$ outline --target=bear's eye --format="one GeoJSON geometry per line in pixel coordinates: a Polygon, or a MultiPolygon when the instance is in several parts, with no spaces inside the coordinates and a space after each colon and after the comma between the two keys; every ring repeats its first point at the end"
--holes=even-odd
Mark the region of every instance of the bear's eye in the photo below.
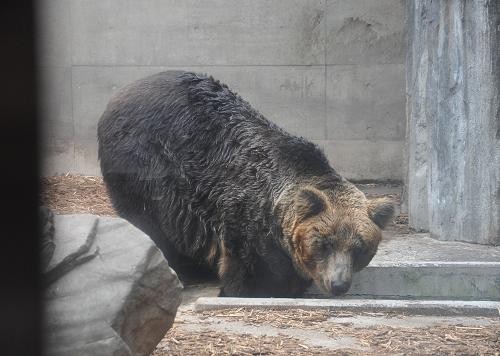
{"type": "Polygon", "coordinates": [[[322,257],[328,255],[332,247],[331,242],[323,237],[315,237],[313,241],[311,247],[312,253],[317,256],[321,256],[322,257]]]}
{"type": "Polygon", "coordinates": [[[370,251],[369,251],[362,247],[356,247],[353,252],[353,262],[354,260],[353,266],[355,271],[358,271],[362,269],[368,265],[372,259],[374,255],[375,254],[370,251]]]}
{"type": "Polygon", "coordinates": [[[375,253],[370,250],[366,245],[364,241],[361,236],[357,235],[355,239],[355,244],[353,250],[353,267],[355,271],[359,271],[368,265],[373,257],[375,253]]]}

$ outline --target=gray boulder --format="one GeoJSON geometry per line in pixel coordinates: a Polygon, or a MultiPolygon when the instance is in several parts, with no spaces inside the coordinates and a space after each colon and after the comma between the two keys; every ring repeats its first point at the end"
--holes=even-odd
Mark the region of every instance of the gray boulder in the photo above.
{"type": "Polygon", "coordinates": [[[55,248],[46,270],[56,270],[59,263],[90,241],[88,252],[82,256],[85,260],[72,268],[47,286],[44,298],[44,341],[47,355],[149,355],[173,323],[181,298],[182,285],[162,254],[154,245],[148,236],[123,219],[98,217],[91,215],[66,215],[55,217],[55,248]],[[97,232],[93,241],[87,238],[98,218],[97,232]]]}

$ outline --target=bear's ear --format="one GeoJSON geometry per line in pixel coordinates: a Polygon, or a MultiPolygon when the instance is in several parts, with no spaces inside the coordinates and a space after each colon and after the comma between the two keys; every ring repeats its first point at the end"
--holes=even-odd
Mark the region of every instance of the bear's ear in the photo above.
{"type": "Polygon", "coordinates": [[[394,207],[393,203],[390,199],[384,198],[379,198],[375,199],[369,200],[369,204],[368,209],[370,217],[374,223],[382,229],[383,229],[392,218],[394,213],[394,207]]]}
{"type": "Polygon", "coordinates": [[[297,194],[295,198],[294,207],[297,216],[299,220],[303,220],[312,216],[314,216],[322,212],[326,207],[326,203],[323,198],[317,193],[309,189],[301,189],[297,194]]]}

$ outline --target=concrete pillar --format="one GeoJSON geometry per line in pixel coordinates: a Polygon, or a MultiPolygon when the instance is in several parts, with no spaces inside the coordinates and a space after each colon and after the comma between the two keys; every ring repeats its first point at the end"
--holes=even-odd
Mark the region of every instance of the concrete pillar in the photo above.
{"type": "Polygon", "coordinates": [[[417,230],[429,230],[433,237],[443,240],[453,240],[495,245],[500,245],[500,104],[500,2],[484,0],[471,1],[459,0],[440,1],[418,0],[407,3],[408,26],[407,83],[407,144],[408,166],[406,181],[409,218],[410,226],[417,230]]]}

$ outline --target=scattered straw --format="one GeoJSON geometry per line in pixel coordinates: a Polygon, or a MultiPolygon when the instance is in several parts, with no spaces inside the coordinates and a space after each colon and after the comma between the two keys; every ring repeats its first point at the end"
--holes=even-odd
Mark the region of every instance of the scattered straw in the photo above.
{"type": "Polygon", "coordinates": [[[185,314],[198,315],[199,324],[209,327],[213,323],[238,321],[257,326],[262,325],[271,326],[283,329],[283,335],[272,337],[265,337],[234,333],[230,334],[211,331],[194,332],[181,329],[183,325],[182,316],[157,347],[153,355],[220,355],[224,354],[239,355],[311,354],[332,355],[361,355],[372,354],[433,355],[437,354],[452,355],[467,355],[471,354],[488,355],[498,355],[500,348],[500,319],[489,319],[490,323],[484,326],[448,325],[440,324],[430,327],[392,327],[383,325],[366,327],[354,326],[350,323],[342,322],[342,317],[365,316],[373,316],[383,318],[400,318],[405,317],[392,314],[336,312],[324,310],[278,309],[268,309],[262,310],[246,308],[239,308],[197,313],[184,310],[185,314]],[[365,349],[330,349],[311,346],[303,340],[298,340],[286,335],[287,328],[323,331],[335,339],[346,337],[354,338],[365,349]]]}
{"type": "Polygon", "coordinates": [[[278,337],[260,336],[255,336],[247,334],[237,334],[208,331],[186,332],[175,326],[166,334],[164,339],[158,344],[151,356],[178,355],[288,355],[295,355],[299,354],[316,355],[330,355],[332,351],[327,349],[305,345],[296,339],[289,336],[283,335],[278,337]]]}
{"type": "Polygon", "coordinates": [[[87,213],[106,216],[115,216],[116,214],[112,206],[101,177],[65,174],[67,175],[49,177],[41,179],[41,186],[40,203],[50,208],[54,211],[59,214],[87,213]]]}
{"type": "Polygon", "coordinates": [[[281,309],[267,309],[263,310],[244,308],[239,308],[237,309],[230,309],[214,311],[207,311],[199,314],[201,318],[210,317],[220,317],[235,320],[242,321],[250,325],[256,325],[263,324],[280,328],[303,328],[316,326],[326,321],[332,314],[326,310],[311,310],[295,309],[285,312],[281,309]]]}

